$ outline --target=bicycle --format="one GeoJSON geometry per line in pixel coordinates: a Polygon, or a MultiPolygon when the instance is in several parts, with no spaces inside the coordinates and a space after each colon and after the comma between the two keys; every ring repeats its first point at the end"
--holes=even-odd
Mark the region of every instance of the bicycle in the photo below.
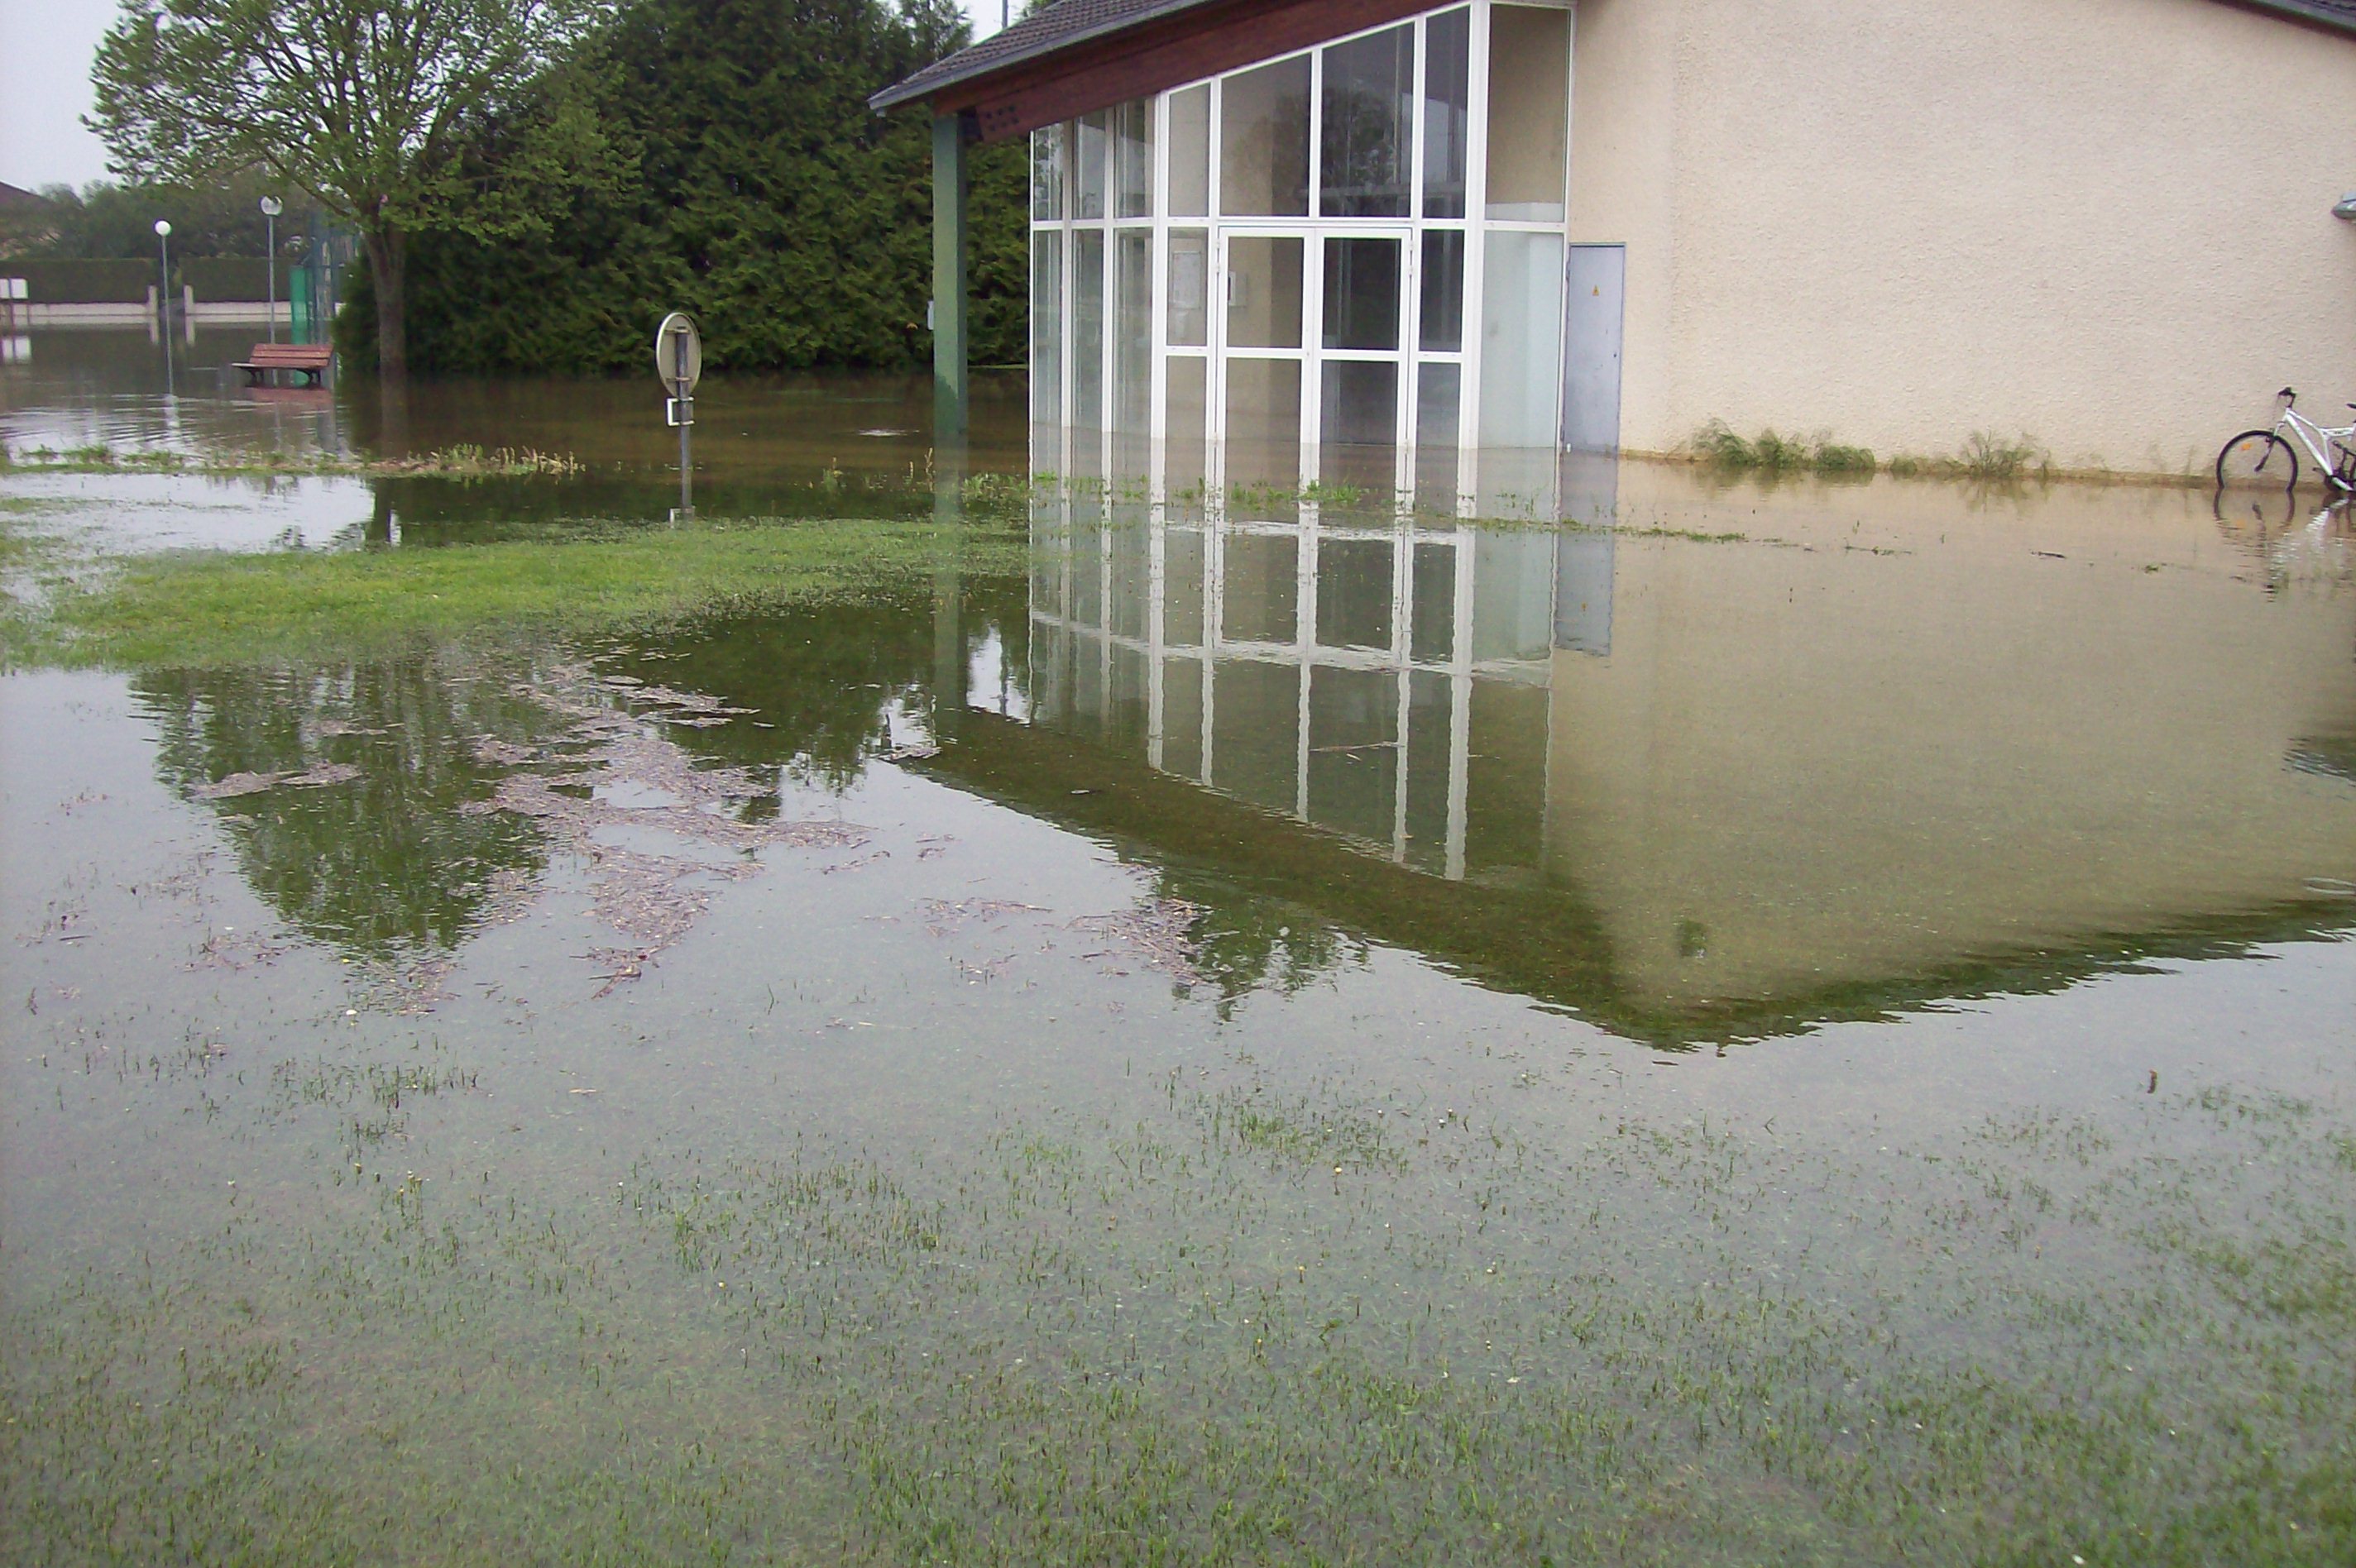
{"type": "Polygon", "coordinates": [[[2321,426],[2296,411],[2296,389],[2286,386],[2276,396],[2282,409],[2272,430],[2249,430],[2231,439],[2221,450],[2216,464],[2216,479],[2221,489],[2232,485],[2275,482],[2277,475],[2286,489],[2296,488],[2299,470],[2298,451],[2283,433],[2286,427],[2297,437],[2331,485],[2344,492],[2356,492],[2356,423],[2338,428],[2321,426]]]}

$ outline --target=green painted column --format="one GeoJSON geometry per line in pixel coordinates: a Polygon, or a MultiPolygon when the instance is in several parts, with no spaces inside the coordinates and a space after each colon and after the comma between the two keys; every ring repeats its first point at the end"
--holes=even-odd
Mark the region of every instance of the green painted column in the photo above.
{"type": "Polygon", "coordinates": [[[933,123],[933,315],[937,439],[963,438],[969,419],[966,144],[962,116],[952,113],[935,117],[933,123]]]}

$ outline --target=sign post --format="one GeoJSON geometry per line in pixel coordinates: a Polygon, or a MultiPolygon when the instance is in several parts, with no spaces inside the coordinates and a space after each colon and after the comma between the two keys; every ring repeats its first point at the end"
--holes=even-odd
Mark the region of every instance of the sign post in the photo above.
{"type": "Polygon", "coordinates": [[[655,346],[658,374],[668,390],[667,421],[680,432],[680,504],[674,517],[692,517],[691,432],[693,421],[693,391],[701,377],[701,353],[699,331],[690,315],[675,311],[665,317],[659,326],[655,346]]]}

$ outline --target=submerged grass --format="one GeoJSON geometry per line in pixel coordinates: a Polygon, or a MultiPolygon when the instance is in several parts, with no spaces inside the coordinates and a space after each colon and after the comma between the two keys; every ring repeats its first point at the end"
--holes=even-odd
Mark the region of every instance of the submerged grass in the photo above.
{"type": "MultiPolygon", "coordinates": [[[[240,665],[332,653],[347,655],[403,644],[415,637],[458,638],[511,630],[580,633],[720,611],[758,609],[869,590],[926,571],[954,554],[966,570],[1019,571],[1024,556],[1021,538],[1002,528],[860,519],[692,524],[547,542],[519,542],[368,551],[190,552],[77,562],[49,551],[34,584],[12,584],[0,645],[12,663],[78,666],[240,665]]],[[[38,542],[10,528],[14,549],[36,555],[38,542]]]]}
{"type": "Polygon", "coordinates": [[[102,443],[59,450],[43,446],[11,451],[0,444],[0,472],[87,474],[134,473],[186,474],[210,476],[353,476],[477,478],[568,477],[581,474],[584,465],[571,455],[515,448],[486,449],[477,444],[462,443],[411,457],[377,459],[323,452],[211,450],[195,453],[155,447],[117,449],[102,443]]]}

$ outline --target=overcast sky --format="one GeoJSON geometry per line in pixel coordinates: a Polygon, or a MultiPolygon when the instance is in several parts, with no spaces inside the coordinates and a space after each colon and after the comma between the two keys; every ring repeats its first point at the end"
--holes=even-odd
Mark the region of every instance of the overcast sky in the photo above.
{"type": "MultiPolygon", "coordinates": [[[[117,0],[0,0],[0,181],[29,188],[59,182],[79,187],[106,176],[104,148],[79,123],[91,107],[88,70],[97,44],[117,10],[117,0]]],[[[999,28],[1002,0],[962,0],[980,37],[999,28]]]]}

